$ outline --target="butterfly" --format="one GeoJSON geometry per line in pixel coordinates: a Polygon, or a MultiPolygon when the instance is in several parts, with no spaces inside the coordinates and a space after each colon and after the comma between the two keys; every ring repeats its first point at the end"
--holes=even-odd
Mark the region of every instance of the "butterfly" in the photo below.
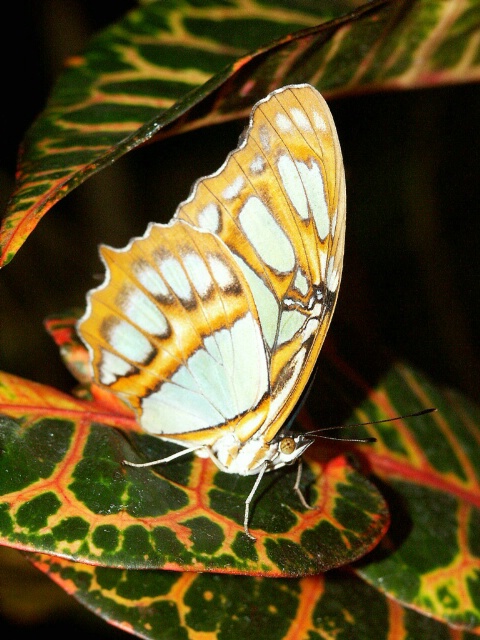
{"type": "MultiPolygon", "coordinates": [[[[143,430],[184,447],[170,458],[126,465],[145,466],[166,462],[190,450],[203,457],[210,457],[223,472],[258,476],[245,505],[244,530],[249,537],[249,505],[264,473],[298,461],[313,439],[301,434],[289,434],[289,424],[304,396],[335,308],[343,264],[346,206],[345,177],[339,140],[330,110],[320,93],[307,83],[279,88],[253,106],[248,127],[219,170],[197,181],[168,224],[150,223],[143,236],[132,239],[123,250],[102,245],[99,252],[106,271],[104,283],[87,294],[87,310],[78,323],[78,332],[89,351],[95,381],[118,395],[132,407],[143,430]]],[[[308,507],[298,488],[299,476],[294,488],[308,507]]]]}

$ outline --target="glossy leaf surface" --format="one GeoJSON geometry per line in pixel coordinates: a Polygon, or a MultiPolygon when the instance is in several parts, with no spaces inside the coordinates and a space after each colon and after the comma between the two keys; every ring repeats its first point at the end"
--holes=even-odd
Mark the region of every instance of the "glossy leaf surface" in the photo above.
{"type": "Polygon", "coordinates": [[[297,638],[336,640],[341,637],[359,640],[473,640],[476,635],[451,629],[444,624],[401,606],[350,573],[339,571],[298,579],[277,579],[156,571],[125,571],[84,565],[46,556],[32,556],[32,562],[92,611],[126,631],[148,640],[171,640],[191,638],[234,640],[241,638],[261,638],[265,640],[283,640],[297,638]]]}
{"type": "Polygon", "coordinates": [[[302,473],[302,488],[318,508],[305,511],[292,489],[296,473],[294,469],[267,474],[260,486],[250,522],[250,531],[259,538],[254,544],[243,533],[244,504],[252,486],[252,478],[219,472],[210,460],[201,459],[191,454],[156,469],[132,469],[122,464],[124,459],[148,461],[165,457],[179,448],[139,432],[131,416],[126,413],[111,413],[111,407],[75,399],[50,388],[3,374],[0,379],[0,434],[2,454],[0,461],[0,529],[3,544],[62,556],[84,562],[131,568],[165,568],[276,575],[297,575],[313,573],[350,562],[363,555],[377,543],[384,533],[388,522],[388,513],[381,493],[340,456],[321,462],[310,458],[302,473]]]}
{"type": "MultiPolygon", "coordinates": [[[[365,397],[354,417],[361,421],[383,419],[417,411],[427,406],[437,406],[436,414],[368,427],[368,433],[379,438],[376,444],[355,448],[356,456],[381,482],[382,493],[388,498],[394,521],[384,543],[360,562],[357,569],[360,574],[387,595],[428,614],[466,628],[478,629],[476,604],[479,592],[475,576],[478,569],[475,530],[478,497],[473,470],[477,460],[479,409],[458,393],[440,389],[411,368],[396,364],[373,387],[368,375],[362,376],[362,355],[357,361],[350,347],[350,356],[359,368],[353,369],[346,365],[339,351],[329,350],[322,367],[321,394],[313,393],[309,408],[311,414],[320,415],[328,424],[335,402],[350,403],[359,397],[365,397]],[[463,467],[471,470],[469,475],[461,471],[463,467]],[[462,466],[454,461],[460,456],[462,466]]],[[[47,323],[55,340],[63,346],[63,355],[68,359],[68,353],[79,356],[73,330],[74,317],[67,315],[56,322],[52,319],[47,323]]],[[[233,478],[220,473],[208,478],[208,469],[202,480],[220,496],[218,503],[228,504],[234,492],[227,482],[233,478]],[[217,482],[222,476],[227,485],[217,482]]],[[[342,472],[346,469],[342,458],[329,458],[334,450],[352,448],[348,443],[336,444],[329,454],[327,443],[322,443],[322,458],[331,460],[324,475],[331,476],[335,467],[342,472]]],[[[291,474],[288,482],[272,500],[283,507],[291,498],[291,474]]],[[[201,535],[196,538],[192,528],[190,541],[198,552],[197,561],[203,562],[207,551],[202,545],[201,535]]],[[[154,439],[131,432],[138,443],[149,441],[144,451],[148,454],[160,444],[154,439]]],[[[237,523],[241,525],[242,501],[237,493],[237,523]]],[[[289,558],[285,547],[280,564],[285,571],[289,558]]],[[[305,428],[319,427],[303,414],[305,428]]],[[[345,521],[352,522],[350,513],[346,512],[345,521]]],[[[95,442],[95,457],[101,450],[95,442]]],[[[207,541],[213,538],[207,527],[207,541]]],[[[105,428],[110,437],[114,430],[105,428]]],[[[172,478],[162,468],[162,475],[172,478]]],[[[150,566],[136,563],[131,566],[150,566]]]]}
{"type": "Polygon", "coordinates": [[[399,399],[392,410],[404,413],[413,406],[402,389],[410,389],[424,402],[439,409],[432,417],[412,421],[395,429],[378,428],[379,439],[370,458],[375,474],[389,486],[390,502],[396,523],[395,532],[362,571],[362,575],[376,586],[399,600],[452,624],[480,630],[480,556],[479,537],[480,515],[480,409],[454,390],[441,393],[420,374],[402,367],[386,380],[385,390],[395,389],[399,399]],[[394,432],[396,440],[394,452],[389,443],[394,432]]]}
{"type": "MultiPolygon", "coordinates": [[[[428,378],[406,365],[396,363],[373,388],[366,366],[362,365],[363,353],[355,353],[349,345],[349,361],[356,363],[353,370],[337,353],[330,355],[333,369],[343,371],[343,391],[350,400],[363,394],[367,399],[361,404],[350,422],[376,420],[409,414],[427,407],[437,407],[437,412],[425,416],[368,426],[359,434],[377,437],[377,442],[362,449],[361,456],[366,466],[378,481],[378,485],[387,499],[392,514],[392,523],[388,533],[374,552],[360,562],[358,568],[360,575],[389,596],[450,624],[480,631],[480,553],[478,543],[480,495],[479,479],[480,443],[480,409],[460,393],[434,385],[428,378]]],[[[333,379],[326,371],[326,380],[333,379]]],[[[329,394],[328,382],[324,390],[329,394]]]]}
{"type": "Polygon", "coordinates": [[[54,89],[47,107],[26,135],[18,168],[17,182],[0,234],[0,266],[10,261],[44,214],[59,200],[94,173],[151,138],[247,115],[254,102],[279,85],[308,81],[328,96],[361,90],[414,87],[479,80],[480,66],[475,51],[479,28],[475,5],[453,0],[402,2],[378,0],[369,3],[304,1],[299,10],[282,3],[268,4],[239,0],[226,4],[210,2],[203,8],[195,3],[167,3],[163,1],[147,3],[94,38],[83,56],[72,59],[54,89]]]}
{"type": "MultiPolygon", "coordinates": [[[[347,422],[393,417],[431,406],[437,406],[436,414],[367,427],[369,432],[380,439],[376,445],[354,446],[347,443],[334,444],[331,449],[322,442],[322,457],[336,465],[342,458],[330,458],[337,449],[352,449],[365,472],[373,472],[392,510],[393,520],[386,541],[359,562],[355,568],[378,592],[357,581],[354,588],[341,581],[332,585],[335,598],[326,601],[323,579],[311,578],[317,582],[288,580],[286,589],[294,593],[294,607],[277,618],[279,637],[287,637],[290,629],[298,629],[299,618],[328,637],[336,637],[322,625],[349,630],[354,623],[356,636],[361,637],[380,615],[382,629],[389,629],[389,638],[470,638],[471,634],[452,631],[439,622],[394,603],[395,598],[425,614],[478,632],[475,604],[478,600],[478,588],[474,579],[478,566],[475,542],[475,506],[478,494],[473,476],[463,475],[454,460],[461,452],[464,465],[472,457],[466,468],[475,468],[477,458],[478,426],[478,408],[458,393],[440,389],[419,373],[402,364],[389,365],[386,373],[372,376],[373,362],[365,363],[363,350],[357,357],[348,344],[349,360],[355,363],[355,369],[348,366],[342,356],[348,347],[337,343],[336,349],[328,348],[323,359],[318,393],[313,391],[309,405],[310,414],[320,416],[323,425],[333,424],[331,416],[338,415],[337,403],[346,406],[355,402],[359,408],[347,422]],[[374,594],[360,604],[350,597],[351,589],[374,594]],[[334,599],[348,599],[348,606],[334,609],[334,599]],[[373,616],[373,598],[380,608],[373,616]],[[461,554],[461,564],[450,561],[461,554]],[[459,489],[466,482],[471,492],[459,489]],[[460,496],[463,501],[458,508],[454,505],[460,496]],[[454,599],[455,589],[463,595],[454,599]],[[348,607],[357,608],[354,616],[348,607]],[[461,441],[462,448],[453,445],[461,441]]],[[[117,625],[131,625],[134,633],[149,638],[162,638],[164,630],[150,625],[151,608],[128,607],[126,595],[144,588],[155,594],[160,580],[163,585],[160,599],[162,608],[170,598],[170,589],[179,603],[177,587],[189,591],[193,575],[153,571],[121,571],[77,565],[53,558],[40,561],[40,567],[87,605],[117,625]]],[[[235,590],[246,583],[220,582],[236,578],[217,575],[208,589],[202,582],[200,603],[215,599],[213,586],[222,592],[223,602],[236,606],[235,590]]],[[[76,354],[75,338],[71,332],[74,320],[67,315],[56,323],[52,319],[48,324],[57,343],[72,346],[71,354],[76,354]]],[[[205,619],[194,623],[183,606],[168,604],[168,611],[173,612],[168,632],[185,634],[184,626],[206,624],[205,619]]],[[[267,598],[272,585],[254,581],[249,589],[267,598]]],[[[201,538],[191,536],[202,561],[205,556],[201,538]]],[[[302,422],[307,429],[319,426],[320,418],[313,422],[303,413],[302,422]]],[[[280,504],[292,499],[290,493],[277,494],[276,501],[280,504]]],[[[215,627],[215,634],[223,623],[216,618],[215,627]]],[[[267,607],[265,620],[270,621],[271,608],[267,607]]],[[[256,615],[248,621],[251,629],[257,619],[256,615]]],[[[379,368],[383,371],[388,362],[387,356],[379,368]]],[[[139,433],[131,432],[140,443],[139,433]]],[[[70,349],[63,349],[67,359],[70,349]]],[[[355,436],[362,435],[357,426],[355,436]]],[[[204,477],[215,484],[216,479],[204,477]]],[[[346,512],[349,523],[352,514],[346,512]]]]}

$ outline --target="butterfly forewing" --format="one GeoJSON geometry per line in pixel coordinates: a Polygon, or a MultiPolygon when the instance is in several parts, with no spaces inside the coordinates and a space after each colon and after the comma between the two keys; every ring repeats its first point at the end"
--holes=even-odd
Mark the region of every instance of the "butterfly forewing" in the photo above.
{"type": "Polygon", "coordinates": [[[342,267],[345,223],[345,185],[341,154],[334,123],[325,101],[313,87],[298,84],[275,91],[256,105],[240,145],[214,175],[200,179],[168,225],[151,224],[143,237],[134,239],[122,251],[103,247],[101,253],[106,269],[105,282],[88,295],[87,311],[79,323],[78,331],[90,350],[95,379],[126,399],[135,409],[145,430],[188,446],[209,445],[221,466],[238,473],[256,472],[278,453],[269,444],[294,408],[307,383],[327,331],[336,300],[342,267]]]}
{"type": "Polygon", "coordinates": [[[340,147],[331,114],[324,100],[314,88],[304,85],[280,89],[256,105],[243,141],[217,173],[197,182],[189,199],[178,208],[176,217],[213,232],[225,242],[243,272],[252,292],[257,307],[269,363],[271,395],[269,439],[276,433],[298,400],[309,378],[325,336],[335,304],[342,270],[345,223],[345,181],[340,147]]]}

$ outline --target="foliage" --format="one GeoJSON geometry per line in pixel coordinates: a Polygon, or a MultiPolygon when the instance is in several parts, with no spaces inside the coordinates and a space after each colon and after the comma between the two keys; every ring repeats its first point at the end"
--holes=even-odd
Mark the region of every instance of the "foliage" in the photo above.
{"type": "MultiPolygon", "coordinates": [[[[79,385],[72,394],[6,373],[0,377],[0,534],[2,544],[22,550],[32,563],[99,616],[130,633],[146,638],[339,638],[472,638],[480,632],[479,507],[479,407],[463,394],[447,388],[381,349],[364,331],[358,335],[339,308],[338,327],[321,354],[321,366],[305,411],[298,417],[299,427],[310,429],[327,425],[385,419],[435,405],[436,414],[356,429],[378,438],[374,446],[323,442],[308,459],[302,482],[317,510],[306,511],[294,501],[292,473],[278,472],[263,480],[252,522],[259,543],[246,542],[242,532],[243,503],[250,486],[248,479],[226,476],[201,459],[183,459],[160,470],[125,470],[120,461],[139,452],[152,456],[171,447],[140,432],[125,406],[89,384],[84,352],[73,330],[76,312],[50,317],[45,324],[79,385]]],[[[180,133],[244,117],[256,100],[278,85],[310,81],[331,101],[342,95],[477,81],[480,72],[477,50],[479,3],[453,0],[302,2],[293,7],[286,2],[164,0],[144,3],[93,38],[82,55],[71,58],[52,91],[47,106],[24,137],[15,186],[0,233],[3,265],[9,263],[49,209],[83,182],[148,141],[163,162],[180,133]]],[[[4,274],[28,251],[28,244],[4,274]]],[[[158,213],[159,222],[168,219],[168,211],[158,213]]],[[[350,220],[363,212],[349,209],[350,220]]]]}

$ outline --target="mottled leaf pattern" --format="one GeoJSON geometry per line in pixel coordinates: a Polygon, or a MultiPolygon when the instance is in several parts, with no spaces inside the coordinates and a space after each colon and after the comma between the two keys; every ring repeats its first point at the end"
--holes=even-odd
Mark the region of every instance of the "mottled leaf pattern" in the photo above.
{"type": "Polygon", "coordinates": [[[352,399],[363,395],[365,399],[348,422],[362,422],[404,415],[428,407],[437,407],[437,412],[425,416],[370,426],[357,434],[375,436],[378,442],[362,448],[361,455],[376,479],[390,506],[393,524],[379,546],[358,569],[360,575],[389,596],[430,615],[454,625],[480,630],[480,555],[478,541],[480,494],[479,480],[480,464],[480,408],[459,393],[448,389],[441,389],[419,372],[401,363],[391,366],[374,387],[368,382],[367,364],[362,362],[364,354],[359,352],[357,361],[349,348],[349,361],[357,362],[354,370],[336,353],[330,354],[335,373],[325,372],[326,380],[323,390],[327,395],[339,394],[338,383],[330,388],[328,381],[336,379],[336,372],[343,371],[342,397],[352,399]]]}
{"type": "MultiPolygon", "coordinates": [[[[175,469],[163,469],[161,474],[132,487],[130,510],[118,510],[118,497],[125,495],[125,483],[115,454],[129,447],[133,440],[149,454],[164,444],[137,432],[128,414],[106,412],[102,419],[122,427],[122,431],[91,422],[95,414],[89,412],[82,432],[72,418],[84,406],[100,408],[98,403],[83,403],[48,388],[3,377],[3,413],[6,407],[22,421],[24,438],[18,438],[19,427],[9,418],[2,419],[3,451],[16,453],[3,468],[2,493],[6,493],[1,522],[5,545],[91,560],[95,550],[98,561],[111,567],[121,564],[132,567],[158,566],[159,547],[152,546],[152,540],[160,541],[170,555],[164,566],[179,568],[181,559],[218,571],[230,570],[235,560],[235,571],[256,572],[253,565],[280,575],[293,575],[292,562],[302,560],[308,571],[313,569],[308,544],[336,545],[342,540],[354,543],[380,504],[370,485],[362,482],[335,452],[351,448],[365,472],[372,472],[389,504],[393,520],[385,541],[362,560],[354,570],[372,586],[356,581],[357,588],[371,590],[395,634],[387,637],[450,637],[447,626],[408,610],[413,608],[450,624],[478,631],[478,552],[475,532],[478,525],[478,493],[477,482],[479,409],[456,392],[439,389],[421,374],[403,364],[390,365],[374,384],[362,373],[363,351],[358,360],[350,353],[355,369],[346,364],[338,347],[327,349],[318,382],[321,393],[312,393],[309,414],[318,416],[314,422],[304,413],[301,420],[306,428],[330,424],[339,411],[336,403],[346,407],[354,401],[359,408],[348,420],[382,419],[432,406],[439,408],[436,414],[369,427],[368,431],[379,438],[377,445],[322,444],[314,453],[323,460],[324,475],[332,485],[333,511],[340,527],[325,526],[312,535],[306,530],[301,538],[307,552],[281,533],[268,531],[281,512],[298,515],[292,501],[290,474],[265,488],[272,503],[260,500],[254,517],[267,531],[260,546],[244,544],[238,535],[225,554],[228,527],[222,530],[222,520],[241,533],[242,487],[230,476],[200,466],[196,478],[209,502],[208,517],[192,512],[183,520],[185,548],[180,547],[173,528],[165,537],[151,535],[152,529],[145,525],[154,510],[166,504],[155,491],[142,502],[152,488],[171,486],[169,500],[176,510],[185,495],[191,496],[184,483],[193,463],[185,460],[175,469]],[[78,501],[62,507],[65,490],[78,501]],[[92,441],[93,455],[87,451],[87,431],[92,441]],[[63,418],[51,417],[56,403],[63,418]],[[213,508],[221,514],[220,520],[213,518],[213,508]],[[398,599],[408,608],[395,604],[398,599]]],[[[124,595],[137,592],[136,572],[85,566],[52,558],[39,565],[88,606],[98,605],[102,615],[116,624],[131,623],[129,611],[136,610],[134,632],[149,638],[162,638],[163,629],[145,630],[145,616],[151,611],[128,607],[124,595]],[[98,594],[109,585],[109,595],[98,594]],[[123,599],[118,607],[117,588],[123,599]]],[[[294,613],[282,615],[280,628],[287,630],[306,609],[318,612],[304,619],[322,629],[331,606],[323,597],[322,578],[286,583],[295,595],[294,613]],[[320,596],[328,611],[321,612],[320,596]]],[[[188,574],[140,571],[141,588],[157,589],[145,577],[164,585],[159,606],[165,607],[171,585],[204,584],[205,575],[197,582],[188,574]]],[[[181,638],[183,625],[195,624],[183,609],[173,617],[181,638]]],[[[354,618],[361,630],[373,611],[362,606],[354,618]]],[[[68,316],[63,318],[62,333],[52,332],[59,342],[68,343],[68,316]]],[[[331,585],[336,598],[346,597],[339,582],[331,585]]],[[[305,479],[308,485],[319,463],[311,462],[305,479]]],[[[344,611],[335,625],[353,624],[344,611]]],[[[211,577],[213,586],[223,579],[236,580],[219,575],[211,577]]],[[[258,590],[275,588],[258,581],[258,590]]]]}
{"type": "Polygon", "coordinates": [[[154,136],[174,133],[247,115],[255,102],[280,85],[309,81],[328,97],[360,90],[414,87],[479,80],[480,66],[476,52],[479,24],[474,5],[456,0],[418,0],[409,3],[380,0],[365,3],[305,0],[298,9],[285,3],[269,4],[247,0],[235,0],[226,4],[210,2],[203,7],[196,2],[167,3],[163,0],[146,4],[94,38],[82,57],[73,58],[57,83],[46,108],[26,135],[17,175],[17,181],[0,234],[0,266],[9,262],[45,213],[59,200],[91,175],[154,136]]]}
{"type": "Polygon", "coordinates": [[[293,491],[296,468],[270,473],[261,484],[249,527],[259,539],[255,544],[243,533],[244,504],[252,485],[252,478],[219,472],[211,461],[190,455],[156,469],[130,469],[121,462],[139,455],[147,459],[159,459],[176,450],[176,446],[139,432],[129,413],[112,413],[111,406],[77,400],[47,387],[2,374],[0,379],[0,433],[0,535],[2,544],[64,556],[71,559],[114,567],[183,569],[271,575],[299,575],[313,573],[353,561],[371,549],[384,534],[388,521],[386,506],[379,491],[341,457],[319,462],[312,458],[302,475],[302,487],[318,508],[308,511],[302,507],[293,491]]]}
{"type": "Polygon", "coordinates": [[[400,366],[386,378],[382,394],[387,402],[390,397],[396,400],[389,408],[380,396],[371,397],[371,401],[391,413],[407,413],[416,403],[438,407],[437,414],[388,427],[378,426],[378,441],[369,457],[376,476],[388,484],[395,520],[399,525],[361,574],[377,587],[403,602],[455,625],[480,629],[480,552],[478,535],[480,520],[480,409],[452,390],[442,393],[419,373],[400,366]],[[393,435],[396,440],[394,449],[389,443],[393,435]],[[385,554],[385,549],[392,549],[392,544],[396,551],[385,554]]]}
{"type": "MultiPolygon", "coordinates": [[[[89,386],[85,355],[72,331],[75,317],[68,315],[45,322],[72,374],[81,384],[76,397],[4,374],[0,381],[0,490],[3,495],[0,516],[1,544],[44,553],[24,553],[43,571],[97,615],[135,635],[152,640],[178,638],[270,638],[428,640],[473,640],[480,633],[478,448],[480,409],[455,391],[440,389],[413,368],[386,359],[377,370],[363,349],[358,359],[335,349],[325,356],[303,423],[307,428],[393,416],[436,405],[438,414],[368,428],[379,440],[374,446],[322,443],[305,473],[304,486],[312,499],[326,498],[321,513],[304,514],[293,501],[291,473],[270,478],[252,514],[269,544],[246,545],[230,531],[241,531],[242,502],[249,488],[230,484],[218,472],[188,460],[172,469],[126,480],[121,463],[123,452],[133,446],[155,452],[163,445],[140,434],[129,411],[114,397],[89,386]],[[267,578],[214,573],[227,570],[292,575],[347,563],[369,550],[384,532],[388,516],[381,495],[387,500],[393,523],[380,545],[348,569],[300,578],[267,578]],[[182,536],[176,528],[153,535],[160,486],[169,492],[163,505],[182,515],[182,536]],[[202,573],[130,568],[156,566],[204,568],[207,563],[212,572],[202,573]],[[186,496],[197,501],[188,516],[181,505],[186,496]],[[356,472],[339,453],[353,452],[356,472]],[[308,527],[316,516],[323,525],[321,532],[308,527]],[[294,523],[294,540],[284,529],[294,523]],[[373,480],[380,493],[359,472],[373,480]]],[[[148,2],[94,39],[83,56],[70,60],[46,107],[25,138],[14,194],[0,233],[1,264],[7,264],[50,207],[94,173],[147,140],[246,115],[253,103],[278,85],[308,80],[329,97],[358,91],[439,85],[479,80],[478,2],[457,0],[348,2],[307,0],[293,10],[290,3],[233,2],[148,2]],[[221,19],[210,19],[214,9],[221,19]]]]}
{"type": "Polygon", "coordinates": [[[192,638],[234,640],[241,638],[260,638],[264,640],[277,640],[306,638],[332,640],[345,638],[360,640],[473,640],[476,636],[467,632],[450,629],[446,625],[406,608],[385,596],[349,572],[331,571],[325,574],[297,579],[278,579],[155,571],[130,572],[84,565],[46,556],[32,555],[31,561],[93,612],[127,631],[148,640],[166,640],[192,638]]]}

